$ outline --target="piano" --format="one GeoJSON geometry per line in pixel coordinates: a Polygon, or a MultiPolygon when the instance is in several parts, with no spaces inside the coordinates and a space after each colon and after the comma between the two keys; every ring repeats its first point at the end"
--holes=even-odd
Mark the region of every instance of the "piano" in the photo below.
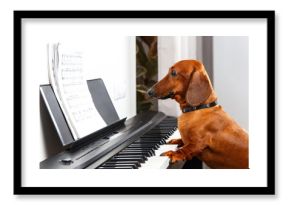
{"type": "Polygon", "coordinates": [[[169,140],[180,137],[177,127],[177,120],[175,117],[167,116],[163,113],[150,111],[138,114],[130,119],[119,119],[118,115],[112,103],[102,79],[96,79],[87,81],[95,106],[107,125],[106,127],[78,140],[74,140],[67,125],[63,114],[59,106],[51,86],[45,85],[40,85],[40,96],[41,102],[44,106],[47,113],[50,117],[52,123],[62,144],[67,149],[40,162],[40,169],[175,169],[184,167],[186,161],[182,161],[172,164],[170,163],[170,159],[165,156],[159,156],[163,152],[177,149],[177,145],[166,144],[169,140]]]}

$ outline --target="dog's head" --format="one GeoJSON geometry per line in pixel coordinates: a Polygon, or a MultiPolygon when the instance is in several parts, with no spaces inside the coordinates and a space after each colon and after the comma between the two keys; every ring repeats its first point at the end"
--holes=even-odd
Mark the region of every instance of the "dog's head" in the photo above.
{"type": "Polygon", "coordinates": [[[156,97],[160,99],[164,99],[171,98],[175,99],[180,98],[184,99],[189,104],[193,106],[199,105],[206,101],[213,91],[211,83],[204,67],[202,63],[196,60],[184,60],[178,62],[172,66],[169,70],[168,74],[161,80],[155,84],[152,88],[148,90],[148,95],[152,97],[156,97]]]}

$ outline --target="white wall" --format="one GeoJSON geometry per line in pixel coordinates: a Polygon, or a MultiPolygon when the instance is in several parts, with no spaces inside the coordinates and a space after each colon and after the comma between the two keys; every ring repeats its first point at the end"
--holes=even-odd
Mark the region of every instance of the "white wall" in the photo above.
{"type": "Polygon", "coordinates": [[[248,37],[244,36],[215,36],[213,40],[213,58],[214,84],[214,88],[217,93],[218,97],[218,103],[222,105],[226,112],[227,112],[244,128],[248,131],[249,103],[249,43],[248,37]]]}
{"type": "MultiPolygon", "coordinates": [[[[40,84],[48,84],[47,55],[46,44],[50,42],[60,42],[70,44],[74,44],[83,51],[86,58],[85,68],[87,71],[87,79],[102,78],[107,88],[111,98],[120,118],[134,116],[136,112],[135,81],[135,38],[122,35],[115,35],[114,32],[107,32],[111,29],[103,30],[99,23],[96,25],[94,21],[72,21],[60,20],[62,21],[46,20],[37,21],[39,20],[25,20],[23,24],[22,55],[23,63],[22,81],[23,105],[22,103],[23,141],[24,155],[31,156],[36,157],[35,161],[40,161],[48,157],[45,148],[50,139],[44,139],[48,134],[43,132],[43,128],[48,125],[42,124],[40,115],[39,88],[40,84]],[[30,152],[37,153],[32,155],[30,152]]],[[[51,146],[57,146],[52,143],[51,146]]],[[[22,158],[27,160],[26,156],[22,158]]]]}

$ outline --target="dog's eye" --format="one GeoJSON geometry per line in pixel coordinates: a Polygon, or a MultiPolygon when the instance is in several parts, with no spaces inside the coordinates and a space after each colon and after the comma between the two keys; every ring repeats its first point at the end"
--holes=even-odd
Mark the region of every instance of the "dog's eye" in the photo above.
{"type": "Polygon", "coordinates": [[[171,76],[175,77],[177,75],[176,70],[172,70],[171,75],[171,76]]]}

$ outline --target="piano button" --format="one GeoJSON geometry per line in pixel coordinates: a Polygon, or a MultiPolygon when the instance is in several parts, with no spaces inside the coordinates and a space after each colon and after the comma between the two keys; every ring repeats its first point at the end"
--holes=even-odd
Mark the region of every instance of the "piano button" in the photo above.
{"type": "Polygon", "coordinates": [[[73,163],[73,160],[69,158],[64,158],[66,159],[61,159],[60,162],[64,165],[69,165],[73,163]]]}

